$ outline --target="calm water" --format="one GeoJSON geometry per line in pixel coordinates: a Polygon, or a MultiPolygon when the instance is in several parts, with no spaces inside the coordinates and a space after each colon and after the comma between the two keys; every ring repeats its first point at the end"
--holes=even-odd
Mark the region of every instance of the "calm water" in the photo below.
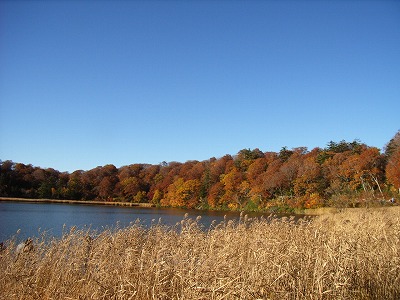
{"type": "MultiPolygon", "coordinates": [[[[30,236],[38,236],[41,232],[46,231],[50,234],[56,236],[61,236],[64,225],[68,228],[75,226],[100,230],[106,227],[113,227],[117,225],[121,227],[125,227],[139,219],[144,226],[149,226],[154,219],[156,223],[161,217],[161,223],[168,225],[174,225],[182,220],[185,214],[188,213],[190,218],[195,218],[200,215],[202,224],[207,228],[214,219],[218,222],[223,220],[225,214],[230,219],[239,219],[239,213],[233,212],[220,212],[177,209],[141,208],[131,207],[103,206],[43,203],[0,202],[0,241],[7,240],[16,234],[19,229],[18,239],[24,239],[30,236]]],[[[260,216],[263,214],[249,214],[250,217],[260,216]]]]}

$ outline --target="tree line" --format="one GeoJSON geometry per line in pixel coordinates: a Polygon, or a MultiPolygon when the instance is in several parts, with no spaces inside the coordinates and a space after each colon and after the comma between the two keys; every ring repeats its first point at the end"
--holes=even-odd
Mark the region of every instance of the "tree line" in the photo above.
{"type": "Polygon", "coordinates": [[[60,172],[51,168],[46,169],[9,161],[0,161],[1,170],[0,179],[0,196],[7,197],[115,201],[145,203],[151,203],[157,206],[211,209],[288,211],[293,209],[312,208],[324,206],[345,206],[360,205],[364,202],[372,201],[377,202],[400,197],[400,130],[385,146],[383,153],[378,148],[369,146],[356,140],[352,142],[329,142],[325,148],[315,148],[309,151],[305,146],[291,149],[284,147],[278,152],[263,152],[258,149],[242,149],[235,155],[226,155],[220,158],[211,158],[204,161],[164,162],[157,165],[147,164],[134,164],[117,168],[111,164],[97,167],[88,171],[60,172]]]}

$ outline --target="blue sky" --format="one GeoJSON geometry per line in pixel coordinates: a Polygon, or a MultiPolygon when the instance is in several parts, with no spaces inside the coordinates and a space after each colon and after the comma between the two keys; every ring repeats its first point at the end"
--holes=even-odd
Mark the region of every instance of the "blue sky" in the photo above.
{"type": "Polygon", "coordinates": [[[278,151],[283,147],[325,147],[330,140],[337,141],[358,139],[370,146],[382,148],[400,128],[400,1],[0,1],[0,159],[53,168],[63,171],[85,170],[110,163],[118,167],[134,163],[158,164],[163,161],[201,160],[235,153],[244,148],[258,148],[263,151],[278,151]]]}

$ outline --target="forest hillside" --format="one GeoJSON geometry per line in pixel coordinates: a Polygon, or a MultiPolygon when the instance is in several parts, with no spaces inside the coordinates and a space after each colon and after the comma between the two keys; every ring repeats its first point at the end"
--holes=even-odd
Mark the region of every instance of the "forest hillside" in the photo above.
{"type": "Polygon", "coordinates": [[[51,168],[45,169],[8,160],[0,162],[0,196],[9,197],[112,201],[146,203],[164,207],[180,207],[204,209],[261,210],[278,212],[327,206],[340,207],[348,207],[374,205],[388,205],[400,201],[400,131],[398,131],[382,151],[356,140],[352,142],[329,142],[325,148],[316,148],[309,150],[304,147],[289,149],[284,147],[278,152],[263,152],[258,149],[242,149],[235,155],[228,155],[203,161],[171,162],[164,162],[157,165],[145,164],[133,164],[118,168],[111,164],[97,167],[87,171],[78,170],[71,173],[60,172],[51,168]]]}

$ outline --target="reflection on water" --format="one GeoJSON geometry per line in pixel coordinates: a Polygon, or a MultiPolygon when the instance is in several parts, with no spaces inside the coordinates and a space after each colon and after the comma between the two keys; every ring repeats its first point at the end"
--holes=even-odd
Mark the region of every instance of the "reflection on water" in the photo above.
{"type": "MultiPolygon", "coordinates": [[[[146,227],[150,226],[153,221],[157,223],[160,219],[162,224],[169,225],[174,225],[182,220],[187,212],[189,217],[194,219],[198,216],[202,216],[200,221],[207,229],[213,221],[220,222],[224,220],[225,214],[228,219],[238,219],[240,214],[236,212],[206,211],[179,209],[142,208],[134,207],[103,206],[43,203],[0,202],[0,242],[10,238],[19,231],[18,238],[23,239],[29,236],[36,236],[45,231],[54,236],[61,236],[65,224],[67,229],[73,226],[80,228],[89,228],[97,230],[109,227],[114,227],[118,224],[119,227],[125,227],[139,219],[141,224],[146,227]]],[[[264,214],[256,213],[248,213],[249,217],[258,217],[264,214]]]]}

